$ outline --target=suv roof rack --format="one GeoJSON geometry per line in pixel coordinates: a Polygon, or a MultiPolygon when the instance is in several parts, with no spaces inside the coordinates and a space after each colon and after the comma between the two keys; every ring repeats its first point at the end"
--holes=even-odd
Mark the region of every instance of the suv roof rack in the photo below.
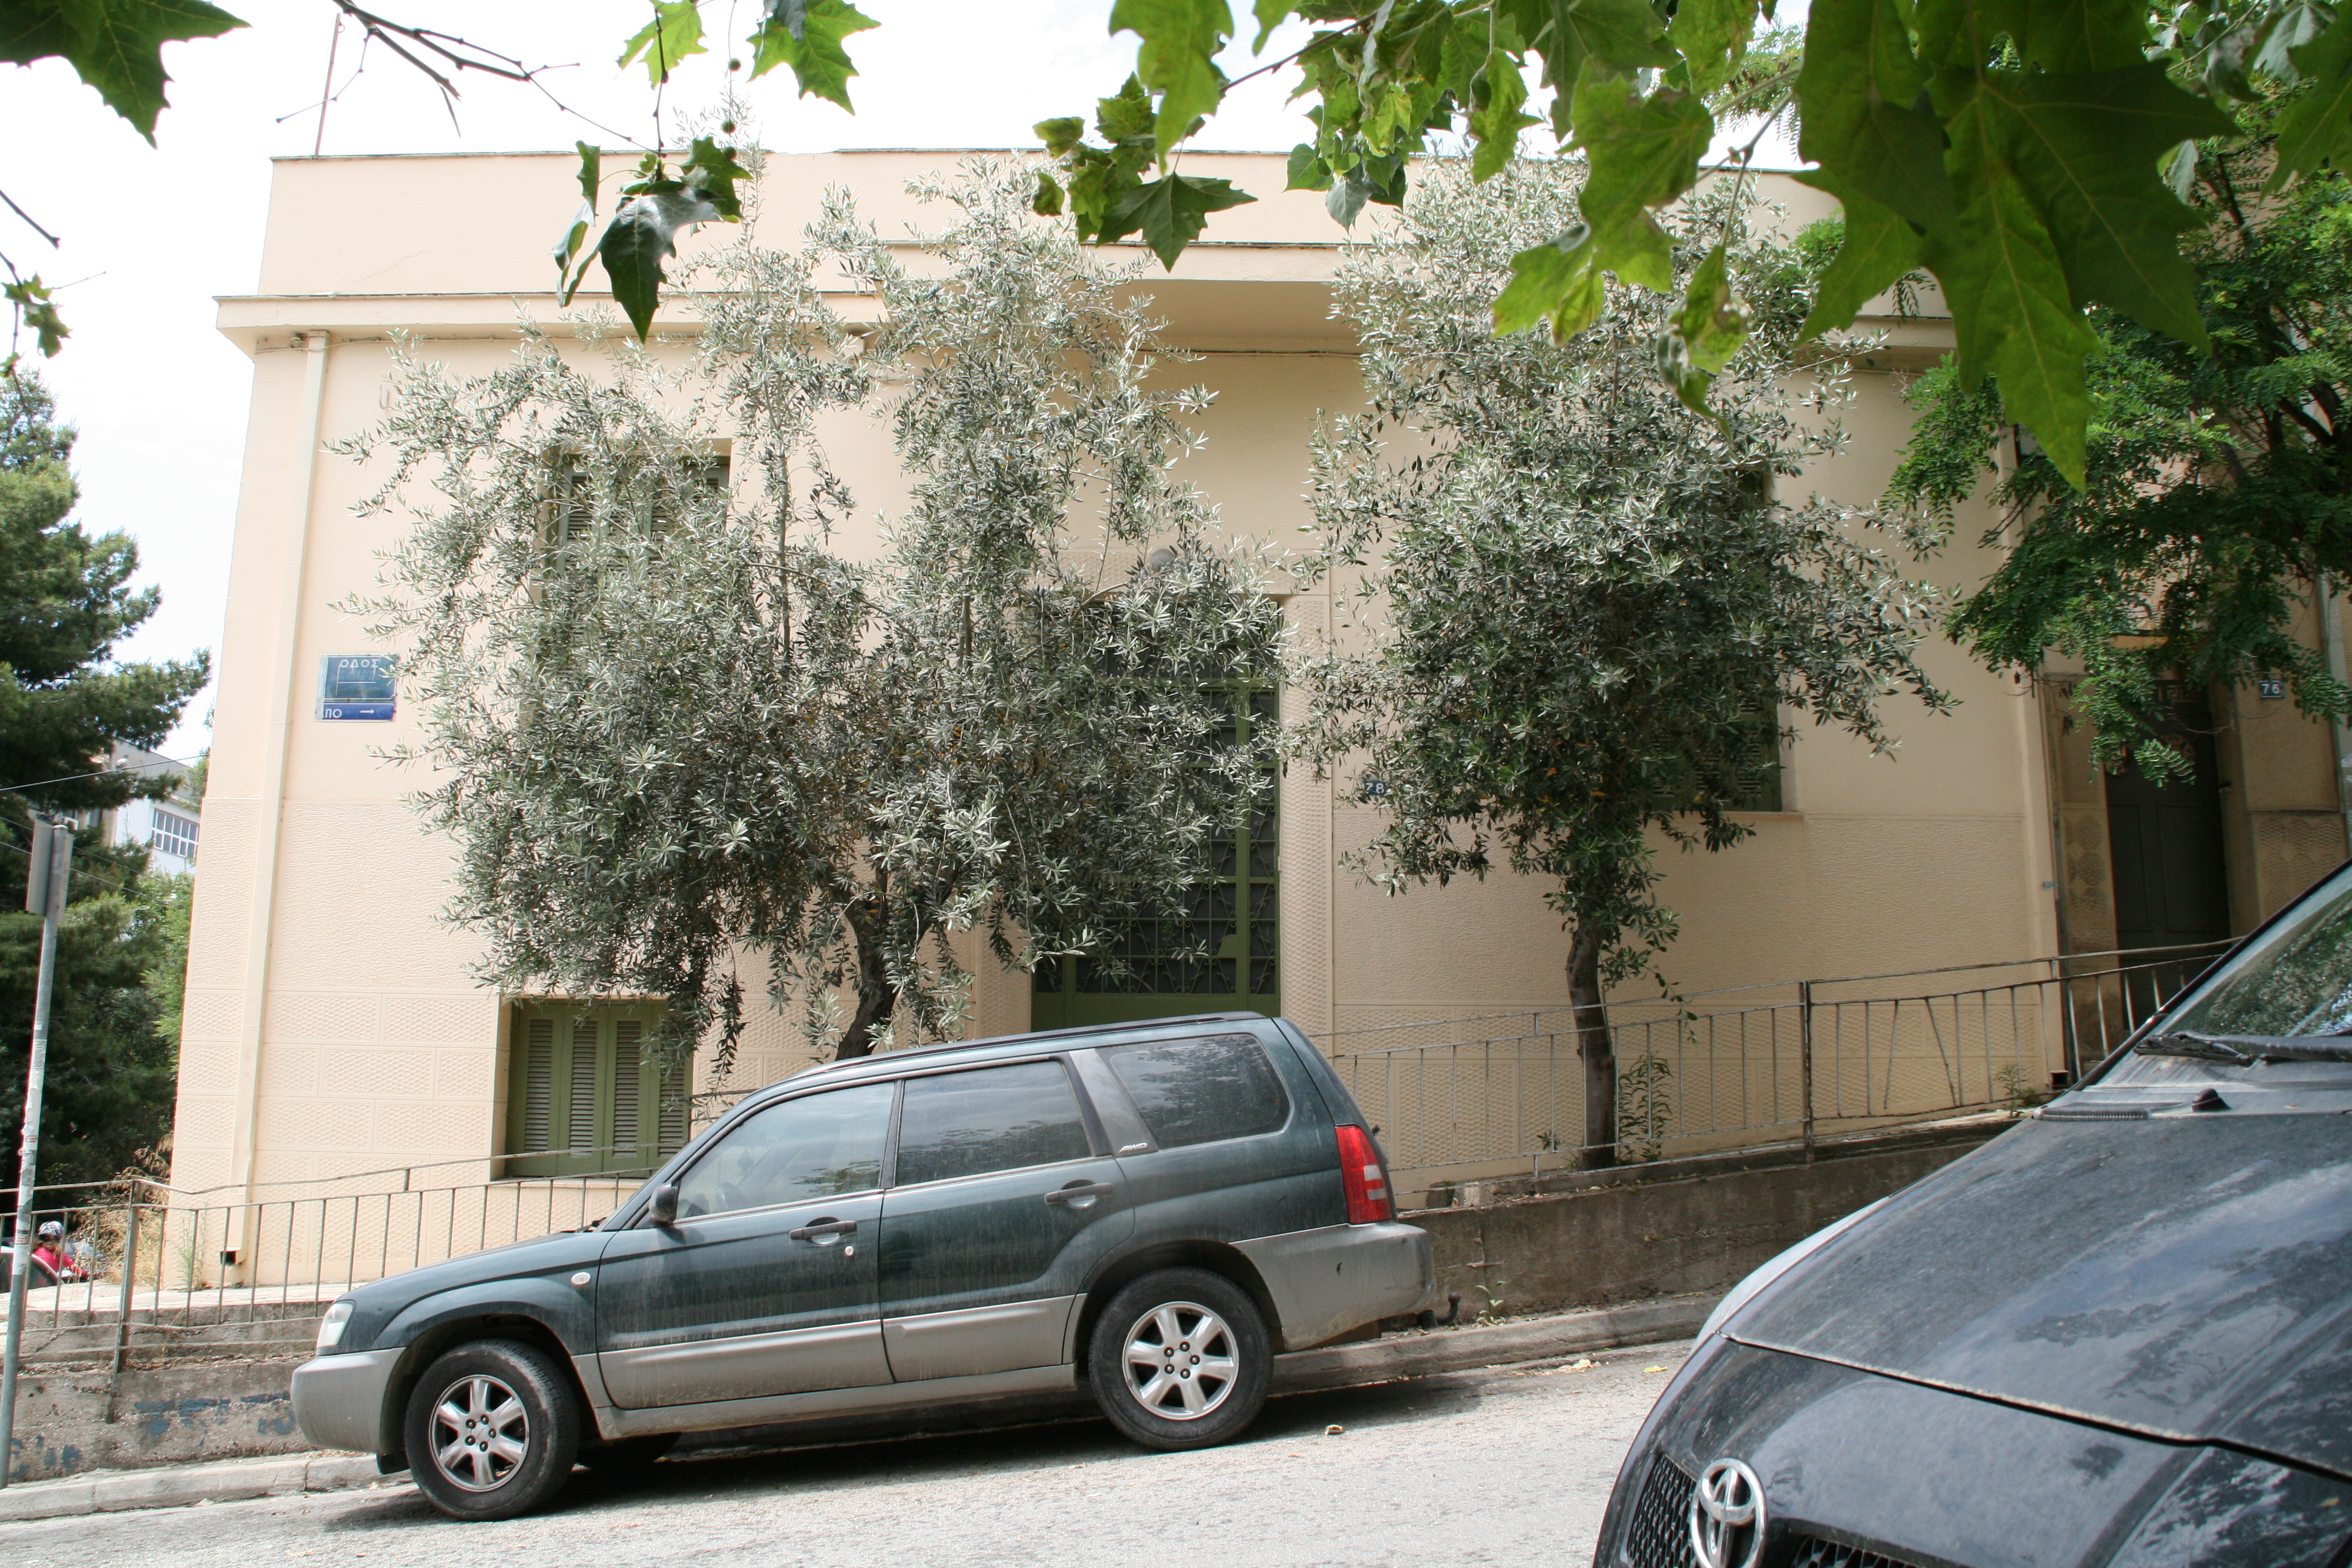
{"type": "Polygon", "coordinates": [[[1233,1011],[1072,1026],[1043,1031],[1027,1031],[969,1040],[945,1042],[818,1065],[793,1076],[788,1081],[829,1070],[918,1056],[1022,1041],[1053,1039],[1132,1030],[1223,1022],[1265,1021],[1266,1015],[1251,1011],[1233,1011]]]}

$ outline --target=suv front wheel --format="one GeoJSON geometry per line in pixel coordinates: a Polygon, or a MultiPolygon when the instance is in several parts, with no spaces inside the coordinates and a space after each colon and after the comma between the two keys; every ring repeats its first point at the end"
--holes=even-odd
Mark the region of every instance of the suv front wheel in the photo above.
{"type": "Polygon", "coordinates": [[[403,1430],[413,1479],[441,1511],[462,1520],[503,1520],[525,1512],[550,1499],[568,1479],[580,1445],[582,1419],[568,1379],[547,1354],[532,1346],[514,1341],[488,1340],[458,1345],[431,1363],[411,1394],[403,1430]]]}
{"type": "Polygon", "coordinates": [[[1212,1447],[1237,1436],[1260,1412],[1269,1390],[1271,1362],[1270,1339],[1262,1315],[1249,1295],[1223,1277],[1202,1269],[1177,1268],[1154,1272],[1128,1284],[1114,1296],[1097,1319],[1089,1351],[1089,1376],[1095,1400],[1106,1416],[1126,1435],[1147,1447],[1164,1451],[1212,1447]]]}

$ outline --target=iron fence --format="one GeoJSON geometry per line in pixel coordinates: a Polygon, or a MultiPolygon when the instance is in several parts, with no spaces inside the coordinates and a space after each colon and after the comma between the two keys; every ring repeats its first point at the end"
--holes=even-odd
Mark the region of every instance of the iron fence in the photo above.
{"type": "MultiPolygon", "coordinates": [[[[402,1270],[593,1224],[632,1193],[651,1169],[620,1168],[576,1175],[495,1178],[500,1162],[477,1159],[362,1172],[326,1180],[259,1184],[248,1198],[242,1187],[184,1192],[147,1180],[40,1188],[33,1223],[57,1219],[66,1232],[64,1268],[35,1267],[27,1283],[23,1355],[27,1363],[106,1362],[118,1370],[139,1359],[307,1354],[323,1306],[347,1289],[402,1270]]],[[[577,1152],[625,1159],[633,1149],[577,1152]]]]}
{"type": "MultiPolygon", "coordinates": [[[[1702,1152],[2025,1103],[2054,1074],[2093,1066],[2200,973],[2221,944],[1762,986],[1610,1008],[1618,1057],[1621,1144],[1635,1158],[1702,1152]]],[[[510,1176],[501,1160],[475,1158],[235,1188],[182,1191],[145,1180],[41,1189],[33,1220],[59,1219],[75,1268],[28,1280],[23,1358],[35,1364],[308,1353],[323,1307],[348,1289],[405,1269],[596,1223],[651,1173],[640,1166],[561,1176],[510,1176]]],[[[1446,1173],[1573,1163],[1583,1122],[1582,1066],[1567,1009],[1381,1026],[1334,1035],[1320,1042],[1383,1137],[1402,1196],[1427,1190],[1446,1173]]],[[[740,1097],[733,1089],[695,1096],[691,1119],[698,1131],[740,1097]]],[[[601,1159],[628,1159],[632,1149],[576,1152],[601,1159]]]]}
{"type": "MultiPolygon", "coordinates": [[[[2229,945],[2218,943],[1799,982],[1647,1001],[1614,1002],[1607,1007],[1617,1062],[1619,1157],[1640,1161],[1819,1136],[1937,1117],[2025,1106],[2099,1062],[2229,945]]],[[[1584,1069],[1571,1011],[1561,1008],[1387,1025],[1335,1033],[1318,1041],[1381,1135],[1402,1193],[1444,1189],[1444,1181],[1575,1166],[1584,1129],[1584,1069]]]]}

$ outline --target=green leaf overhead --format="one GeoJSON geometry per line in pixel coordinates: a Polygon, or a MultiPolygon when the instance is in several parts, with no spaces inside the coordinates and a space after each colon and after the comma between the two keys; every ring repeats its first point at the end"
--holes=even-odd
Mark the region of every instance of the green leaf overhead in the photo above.
{"type": "Polygon", "coordinates": [[[1654,350],[1661,370],[1685,406],[1701,415],[1708,415],[1706,391],[1749,335],[1749,314],[1731,287],[1726,247],[1718,242],[1693,272],[1683,307],[1669,316],[1666,327],[1656,337],[1654,350]]]}
{"type": "Polygon", "coordinates": [[[2145,0],[2019,0],[2023,19],[2011,36],[2021,54],[2054,73],[2074,73],[2126,69],[2145,64],[2148,9],[2145,0]]]}
{"type": "Polygon", "coordinates": [[[740,221],[740,202],[734,186],[737,181],[751,178],[748,171],[736,160],[734,149],[720,145],[709,137],[698,137],[691,142],[688,158],[680,173],[680,181],[689,191],[706,200],[722,221],[740,221]]]}
{"type": "Polygon", "coordinates": [[[241,19],[202,0],[7,0],[0,5],[0,61],[26,65],[43,58],[62,58],[119,114],[152,143],[158,114],[165,107],[168,79],[160,50],[165,43],[215,37],[247,25],[241,19]]]}
{"type": "Polygon", "coordinates": [[[1473,156],[1473,177],[1484,181],[1499,172],[1517,152],[1520,131],[1542,122],[1523,111],[1529,93],[1520,69],[1506,52],[1497,50],[1491,53],[1473,82],[1470,123],[1475,144],[1473,156]]]}
{"type": "Polygon", "coordinates": [[[1672,288],[1671,245],[1651,211],[1690,186],[1715,125],[1700,97],[1664,87],[1638,95],[1629,79],[1600,76],[1590,59],[1576,87],[1578,139],[1589,157],[1591,172],[1580,200],[1584,219],[1592,228],[1599,264],[1627,280],[1663,291],[1672,288]]]}
{"type": "Polygon", "coordinates": [[[706,52],[703,29],[697,0],[652,0],[653,17],[627,41],[616,64],[624,68],[642,62],[653,84],[665,83],[672,70],[686,58],[706,52]]]}
{"type": "Polygon", "coordinates": [[[1912,52],[1899,0],[1827,0],[1810,19],[1803,66],[1794,91],[1801,118],[1800,153],[1817,163],[1845,187],[1893,208],[1924,227],[1948,220],[1955,205],[1943,161],[1945,136],[1932,115],[1916,108],[1930,75],[1912,52]]]}
{"type": "Polygon", "coordinates": [[[1737,69],[1746,51],[1758,16],[1752,0],[1680,0],[1667,32],[1668,40],[1682,57],[1688,73],[1687,88],[1705,95],[1724,85],[1737,69]]]}
{"type": "Polygon", "coordinates": [[[719,218],[720,213],[701,193],[676,181],[652,181],[618,209],[599,243],[598,254],[610,278],[614,296],[641,341],[647,337],[666,277],[662,263],[675,253],[675,234],[682,226],[719,218]]]}
{"type": "Polygon", "coordinates": [[[1234,29],[1228,0],[1115,0],[1108,20],[1110,32],[1132,31],[1139,37],[1136,74],[1147,89],[1160,96],[1154,133],[1161,159],[1192,132],[1196,121],[1213,112],[1223,98],[1226,81],[1214,58],[1234,29]]]}
{"type": "Polygon", "coordinates": [[[754,55],[751,74],[754,79],[781,64],[793,69],[801,96],[816,96],[851,110],[847,81],[857,73],[844,43],[848,36],[879,25],[844,0],[809,0],[791,16],[772,13],[752,37],[754,55]]]}
{"type": "Polygon", "coordinates": [[[1987,76],[1977,106],[2043,216],[2078,307],[2097,299],[2194,346],[2203,346],[2206,333],[2197,311],[2194,272],[2179,253],[2177,236],[2200,219],[2166,186],[2158,160],[2183,141],[2230,133],[2232,123],[2218,109],[2170,84],[2161,65],[2147,63],[2123,69],[2071,75],[1987,76]]]}
{"type": "Polygon", "coordinates": [[[1504,334],[1525,331],[1549,317],[1554,338],[1563,342],[1587,329],[1599,316],[1605,303],[1605,284],[1589,226],[1580,223],[1549,244],[1518,251],[1511,259],[1512,279],[1496,299],[1494,313],[1497,332],[1504,334]]]}
{"type": "Polygon", "coordinates": [[[1171,271],[1186,246],[1202,232],[1208,214],[1254,201],[1254,197],[1234,187],[1227,180],[1171,174],[1138,186],[1120,199],[1114,209],[1116,222],[1123,226],[1110,239],[1139,230],[1145,242],[1171,271]]]}
{"type": "Polygon", "coordinates": [[[583,196],[573,216],[551,249],[558,270],[560,303],[568,307],[581,279],[574,272],[575,264],[584,275],[582,253],[598,212],[602,150],[584,141],[574,143],[581,159],[577,178],[583,196]]]}
{"type": "Polygon", "coordinates": [[[1644,0],[1535,0],[1523,9],[1522,26],[1541,17],[1529,45],[1547,56],[1546,79],[1562,87],[1573,83],[1588,60],[1597,62],[1605,76],[1671,66],[1678,57],[1664,37],[1665,30],[1657,12],[1644,0]]]}
{"type": "Polygon", "coordinates": [[[2340,5],[2331,26],[2319,37],[2290,51],[2293,62],[2309,83],[2303,94],[2282,113],[2277,123],[2277,169],[2270,183],[2274,190],[2297,174],[2311,173],[2327,163],[2341,171],[2352,168],[2352,5],[2340,5]]]}
{"type": "Polygon", "coordinates": [[[1966,240],[1949,243],[1942,234],[1930,234],[1925,258],[1943,281],[1953,312],[1959,375],[1972,388],[1988,374],[1997,376],[2003,402],[2014,420],[2031,427],[2059,470],[2076,485],[2083,481],[2088,400],[2083,363],[2099,345],[2078,309],[2025,184],[1997,158],[1978,166],[1973,194],[1953,229],[1966,240]]]}
{"type": "MultiPolygon", "coordinates": [[[[1922,236],[1898,214],[1872,199],[1847,195],[1841,196],[1843,217],[1842,243],[1832,260],[1815,283],[1815,300],[1801,329],[1801,337],[1809,340],[1850,323],[1869,301],[1919,267],[1923,250],[1922,236]]],[[[1807,175],[1804,181],[1839,195],[1817,175],[1807,175]]]]}
{"type": "Polygon", "coordinates": [[[1292,0],[1254,0],[1254,16],[1259,26],[1253,46],[1253,50],[1263,51],[1274,30],[1296,9],[1292,0]]]}

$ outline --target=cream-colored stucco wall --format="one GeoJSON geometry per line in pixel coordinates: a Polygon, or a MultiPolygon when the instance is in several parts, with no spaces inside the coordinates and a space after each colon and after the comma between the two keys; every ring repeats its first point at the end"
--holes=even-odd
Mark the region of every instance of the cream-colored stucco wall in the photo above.
{"type": "MultiPolygon", "coordinates": [[[[370,588],[398,518],[352,514],[372,475],[317,448],[381,416],[389,332],[404,329],[457,372],[488,371],[510,351],[518,311],[558,324],[545,245],[569,210],[567,154],[457,158],[297,159],[279,163],[257,292],[221,300],[221,328],[257,362],[194,925],[175,1148],[178,1185],[286,1182],[434,1160],[480,1162],[498,1150],[502,1008],[467,975],[475,940],[437,921],[448,847],[421,836],[398,797],[414,782],[374,754],[415,734],[412,724],[321,723],[311,717],[319,658],[371,646],[339,601],[370,588]],[[423,210],[464,214],[464,222],[415,223],[423,210]]],[[[1927,661],[1961,702],[1944,718],[1892,699],[1900,752],[1887,760],[1832,732],[1807,731],[1791,748],[1786,811],[1756,818],[1757,837],[1725,857],[1668,855],[1664,894],[1684,922],[1666,970],[1685,990],[2045,954],[2055,946],[2042,723],[2032,696],[1938,642],[1927,661]]],[[[1182,374],[1216,390],[1192,473],[1234,528],[1290,542],[1306,517],[1307,433],[1318,410],[1359,403],[1355,363],[1321,285],[1338,258],[1337,235],[1313,194],[1283,195],[1280,159],[1234,153],[1189,157],[1187,172],[1229,174],[1263,199],[1219,218],[1171,277],[1148,280],[1177,341],[1203,353],[1182,374]]],[[[1338,864],[1375,830],[1368,810],[1296,773],[1282,794],[1285,1007],[1310,1031],[1560,1004],[1564,937],[1538,887],[1511,878],[1388,899],[1338,864]]],[[[789,244],[827,184],[847,184],[887,236],[921,220],[903,182],[955,153],[881,153],[772,158],[761,185],[765,238],[789,244]]],[[[1937,322],[1891,322],[1891,350],[1860,377],[1851,452],[1815,476],[1824,492],[1856,500],[1876,495],[1904,436],[1899,375],[1940,350],[1937,322]]],[[[897,485],[885,431],[869,425],[832,432],[832,452],[863,501],[886,505],[897,485]]],[[[735,1082],[767,1081],[806,1059],[786,1021],[764,1017],[746,1042],[735,1082]]],[[[983,972],[972,1019],[982,1033],[1027,1026],[1026,978],[983,972]]],[[[1983,518],[1965,517],[1937,576],[1973,581],[1983,518]]],[[[1293,597],[1288,613],[1310,631],[1330,626],[1328,594],[1293,597]]],[[[1816,194],[1775,181],[1796,222],[1822,209],[1816,194]]]]}

